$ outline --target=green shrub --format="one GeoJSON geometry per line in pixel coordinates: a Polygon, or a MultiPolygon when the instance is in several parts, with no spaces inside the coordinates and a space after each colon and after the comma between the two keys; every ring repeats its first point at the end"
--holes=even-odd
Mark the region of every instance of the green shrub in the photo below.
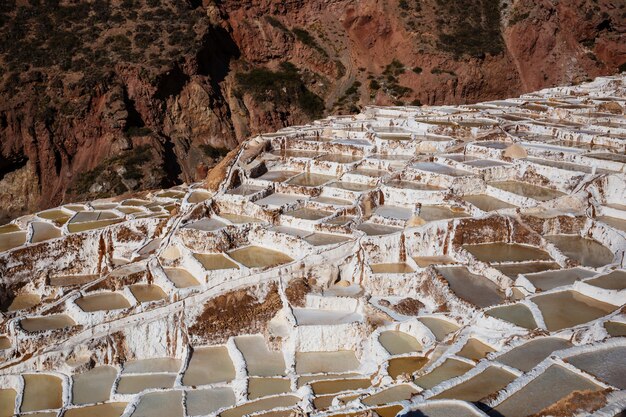
{"type": "Polygon", "coordinates": [[[451,28],[448,33],[442,32],[439,36],[438,46],[443,50],[453,53],[456,58],[465,55],[482,58],[487,54],[494,55],[501,54],[505,49],[500,27],[500,0],[458,0],[454,1],[442,0],[436,0],[441,16],[440,20],[447,22],[447,26],[451,28]]]}
{"type": "Polygon", "coordinates": [[[342,62],[338,60],[335,60],[335,64],[337,69],[339,79],[340,78],[346,75],[346,69],[342,62]]]}
{"type": "Polygon", "coordinates": [[[436,68],[431,69],[431,74],[437,75],[446,74],[453,76],[457,76],[455,72],[450,70],[446,70],[435,67],[436,68]]]}
{"type": "Polygon", "coordinates": [[[423,70],[422,69],[421,67],[417,66],[415,67],[414,67],[412,71],[417,74],[421,74],[423,70]]]}
{"type": "Polygon", "coordinates": [[[296,27],[292,31],[298,40],[304,44],[316,50],[325,56],[328,56],[327,52],[321,47],[313,36],[305,29],[296,27]]]}
{"type": "Polygon", "coordinates": [[[266,16],[265,18],[270,25],[284,32],[290,32],[287,28],[281,21],[276,18],[272,16],[266,16]]]}
{"type": "Polygon", "coordinates": [[[223,157],[229,152],[229,150],[225,148],[217,147],[207,144],[202,144],[200,145],[199,146],[200,150],[208,157],[215,159],[223,157]]]}
{"type": "Polygon", "coordinates": [[[152,134],[152,130],[150,128],[146,127],[130,126],[126,131],[126,132],[129,137],[133,137],[146,136],[152,134]]]}
{"type": "Polygon", "coordinates": [[[395,59],[391,62],[391,63],[386,66],[384,72],[383,70],[383,74],[389,77],[390,76],[396,77],[404,73],[405,71],[405,66],[399,60],[395,59]]]}
{"type": "Polygon", "coordinates": [[[346,90],[345,95],[351,95],[358,94],[358,91],[360,87],[362,84],[361,82],[357,80],[358,81],[354,81],[352,85],[346,90]]]}
{"type": "Polygon", "coordinates": [[[257,68],[245,73],[237,73],[235,77],[237,84],[237,91],[240,96],[244,92],[248,92],[258,101],[264,101],[273,102],[279,105],[286,106],[295,101],[304,112],[312,117],[319,117],[323,114],[324,108],[323,100],[318,96],[307,89],[302,80],[297,68],[291,62],[284,62],[278,71],[274,71],[264,68],[257,68]]]}
{"type": "Polygon", "coordinates": [[[509,26],[513,26],[518,23],[525,20],[530,16],[530,12],[526,12],[524,13],[517,13],[513,14],[513,15],[509,21],[509,26]]]}

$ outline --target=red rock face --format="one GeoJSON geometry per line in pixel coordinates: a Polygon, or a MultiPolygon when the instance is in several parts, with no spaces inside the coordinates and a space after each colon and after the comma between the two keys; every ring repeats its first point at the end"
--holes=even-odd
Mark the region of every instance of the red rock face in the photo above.
{"type": "MultiPolygon", "coordinates": [[[[208,0],[189,6],[191,38],[180,48],[167,49],[172,34],[162,30],[163,45],[134,60],[116,55],[93,83],[75,87],[81,71],[61,65],[26,65],[15,74],[4,72],[0,103],[0,200],[4,208],[0,218],[51,206],[70,200],[158,187],[180,181],[196,181],[213,165],[214,148],[231,149],[250,135],[304,122],[327,113],[351,112],[367,104],[458,104],[508,97],[554,85],[581,81],[594,76],[615,73],[626,60],[626,5],[612,0],[555,2],[548,0],[467,0],[456,2],[433,0],[236,1],[227,0],[216,3],[208,0]],[[243,89],[241,75],[264,67],[273,72],[266,87],[243,89]],[[280,63],[290,61],[297,72],[281,71],[280,63]],[[147,145],[149,156],[132,154],[143,145],[147,145]],[[148,61],[159,54],[157,61],[148,61]]],[[[135,0],[138,23],[152,9],[147,0],[135,0]]],[[[88,47],[97,48],[112,42],[107,33],[116,33],[115,25],[88,47]]],[[[134,49],[137,54],[137,34],[143,30],[140,24],[126,29],[134,49]]],[[[92,70],[87,61],[82,69],[84,78],[92,70]]],[[[15,19],[16,11],[8,11],[7,19],[15,19]]],[[[112,2],[113,13],[120,6],[112,2]]]]}

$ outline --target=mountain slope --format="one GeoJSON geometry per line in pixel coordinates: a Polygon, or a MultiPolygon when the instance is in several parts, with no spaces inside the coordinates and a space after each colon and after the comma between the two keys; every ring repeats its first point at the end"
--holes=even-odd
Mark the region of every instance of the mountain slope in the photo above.
{"type": "Polygon", "coordinates": [[[548,86],[581,81],[597,75],[615,73],[626,61],[626,11],[624,2],[615,0],[535,1],[466,0],[451,2],[440,0],[343,0],[237,1],[111,0],[93,1],[44,0],[8,1],[0,4],[0,78],[0,201],[4,217],[54,205],[63,201],[98,197],[200,179],[223,154],[251,134],[305,122],[329,112],[352,112],[367,104],[456,104],[510,96],[548,86]]]}

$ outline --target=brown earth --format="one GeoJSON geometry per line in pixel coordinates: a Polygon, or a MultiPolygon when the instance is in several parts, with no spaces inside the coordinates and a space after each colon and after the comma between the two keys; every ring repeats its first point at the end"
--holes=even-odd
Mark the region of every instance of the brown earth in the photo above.
{"type": "Polygon", "coordinates": [[[10,218],[19,214],[73,200],[105,196],[198,180],[230,149],[253,134],[307,121],[331,113],[353,112],[370,103],[457,104],[512,96],[552,85],[579,82],[598,75],[616,73],[626,63],[626,4],[620,0],[465,0],[452,2],[441,0],[290,0],[286,1],[194,0],[5,0],[0,6],[0,217],[10,218]]]}
{"type": "Polygon", "coordinates": [[[264,333],[269,322],[282,307],[277,283],[269,283],[264,300],[260,300],[246,289],[236,290],[228,292],[210,300],[205,304],[203,312],[198,317],[195,322],[189,329],[189,333],[195,342],[210,343],[225,343],[229,337],[244,334],[264,333]]]}
{"type": "Polygon", "coordinates": [[[564,417],[582,413],[591,413],[601,408],[606,405],[607,401],[606,397],[610,390],[596,391],[587,390],[583,391],[575,391],[554,404],[547,407],[543,410],[529,417],[545,417],[549,416],[556,417],[564,417]]]}

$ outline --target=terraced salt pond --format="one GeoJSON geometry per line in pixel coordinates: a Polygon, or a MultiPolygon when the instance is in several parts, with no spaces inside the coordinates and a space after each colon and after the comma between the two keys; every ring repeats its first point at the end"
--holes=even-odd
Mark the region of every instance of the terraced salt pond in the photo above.
{"type": "Polygon", "coordinates": [[[596,219],[598,220],[605,223],[614,228],[623,232],[626,232],[626,220],[612,217],[610,216],[601,216],[596,219]]]}
{"type": "Polygon", "coordinates": [[[385,205],[376,208],[375,213],[380,216],[387,218],[403,220],[408,220],[413,216],[413,211],[407,208],[385,205]]]}
{"type": "Polygon", "coordinates": [[[454,259],[448,256],[416,256],[412,257],[419,267],[423,268],[427,267],[431,265],[447,265],[457,263],[454,259]]]}
{"type": "Polygon", "coordinates": [[[235,395],[231,388],[227,387],[218,387],[209,389],[189,391],[186,395],[186,400],[187,414],[191,416],[199,416],[213,413],[222,408],[236,405],[235,404],[235,395]]]}
{"type": "Polygon", "coordinates": [[[453,398],[467,401],[476,402],[498,391],[503,388],[515,379],[515,375],[501,368],[495,366],[491,366],[486,369],[477,375],[472,377],[465,381],[433,397],[437,399],[453,398]]]}
{"type": "Polygon", "coordinates": [[[133,417],[165,417],[182,416],[184,412],[182,405],[182,391],[166,391],[164,392],[153,392],[142,395],[138,405],[131,415],[133,417]]]}
{"type": "Polygon", "coordinates": [[[385,331],[380,334],[378,340],[391,355],[399,355],[409,353],[413,353],[421,351],[422,345],[412,336],[406,333],[399,331],[385,331]]]}
{"type": "Polygon", "coordinates": [[[27,231],[16,231],[9,233],[4,233],[0,234],[0,251],[6,251],[22,245],[26,242],[27,231]]]}
{"type": "Polygon", "coordinates": [[[307,208],[303,208],[294,210],[286,212],[285,211],[285,215],[305,220],[319,220],[329,216],[333,213],[331,212],[325,211],[307,208]]]}
{"type": "Polygon", "coordinates": [[[249,268],[266,268],[273,267],[291,262],[294,260],[287,255],[281,252],[257,246],[249,246],[244,248],[234,250],[229,252],[228,255],[237,262],[249,268]]]}
{"type": "Polygon", "coordinates": [[[165,268],[164,270],[167,277],[176,287],[180,289],[198,286],[201,285],[197,278],[185,269],[181,268],[165,268]]]}
{"type": "Polygon", "coordinates": [[[9,338],[5,336],[0,336],[0,350],[4,350],[12,348],[11,347],[11,342],[9,338]]]}
{"type": "Polygon", "coordinates": [[[493,411],[499,413],[496,415],[522,417],[533,415],[537,413],[550,405],[555,403],[575,391],[600,391],[602,388],[588,379],[580,376],[558,365],[552,365],[540,375],[510,397],[496,407],[493,411]],[[532,397],[532,401],[528,400],[532,397]]]}
{"type": "Polygon", "coordinates": [[[222,254],[194,254],[193,256],[200,262],[205,269],[210,271],[215,270],[233,269],[237,269],[238,265],[234,262],[222,254]]]}
{"type": "Polygon", "coordinates": [[[278,396],[270,397],[253,401],[228,409],[220,414],[221,417],[241,417],[248,414],[270,410],[274,408],[284,408],[294,406],[299,402],[299,398],[297,396],[289,395],[278,396]]]}
{"type": "Polygon", "coordinates": [[[242,354],[246,362],[249,375],[262,377],[273,376],[280,376],[285,374],[286,365],[282,353],[278,351],[270,351],[267,347],[264,338],[259,336],[240,336],[235,339],[235,343],[237,347],[242,354]]]}
{"type": "Polygon", "coordinates": [[[572,290],[540,295],[532,298],[533,303],[537,304],[542,314],[548,330],[555,331],[589,322],[595,320],[608,314],[615,310],[617,307],[600,301],[572,290]]]}
{"type": "Polygon", "coordinates": [[[597,377],[601,381],[621,389],[626,389],[626,363],[622,360],[626,352],[626,346],[615,346],[575,355],[567,358],[567,362],[572,364],[578,368],[597,377]]]}
{"type": "Polygon", "coordinates": [[[624,310],[626,236],[622,152],[626,136],[618,131],[620,115],[607,115],[605,107],[623,106],[624,76],[614,76],[498,102],[466,106],[366,107],[360,115],[336,116],[246,140],[206,181],[76,204],[68,204],[17,218],[0,228],[0,267],[3,321],[0,332],[0,416],[39,417],[205,417],[294,417],[500,416],[579,415],[614,417],[623,406],[626,318],[624,310]]]}
{"type": "Polygon", "coordinates": [[[99,278],[97,275],[86,274],[84,275],[66,275],[54,276],[50,277],[49,282],[50,286],[58,287],[77,286],[92,282],[99,278]]]}
{"type": "Polygon", "coordinates": [[[616,270],[607,274],[599,276],[595,278],[586,281],[587,284],[595,286],[599,288],[610,290],[616,290],[620,291],[626,288],[626,270],[616,270]]]}
{"type": "Polygon", "coordinates": [[[463,247],[480,261],[491,263],[494,262],[515,262],[543,260],[544,261],[551,260],[550,256],[544,251],[535,247],[526,245],[498,242],[494,243],[489,243],[473,245],[464,245],[463,247]]]}
{"type": "Polygon", "coordinates": [[[480,275],[474,274],[464,267],[440,267],[438,270],[441,274],[448,282],[453,292],[459,297],[467,301],[480,307],[487,307],[501,303],[504,299],[504,295],[493,282],[480,275]]]}
{"type": "Polygon", "coordinates": [[[278,182],[284,182],[300,173],[296,171],[269,171],[258,178],[258,179],[267,181],[278,182]]]}
{"type": "Polygon", "coordinates": [[[495,351],[495,349],[479,340],[474,338],[470,338],[463,347],[457,354],[459,356],[476,361],[480,361],[482,359],[488,354],[495,351]]]}
{"type": "Polygon", "coordinates": [[[460,326],[447,320],[442,318],[432,317],[420,317],[419,320],[421,322],[432,332],[435,337],[437,341],[441,342],[450,334],[458,330],[460,326]]]}
{"type": "Polygon", "coordinates": [[[84,296],[76,300],[76,304],[85,312],[91,312],[106,311],[129,308],[131,306],[127,299],[122,295],[118,293],[102,293],[84,296]]]}
{"type": "Polygon", "coordinates": [[[430,172],[453,177],[457,177],[468,176],[472,174],[470,172],[458,169],[452,168],[448,166],[436,163],[430,162],[419,162],[412,165],[412,167],[418,170],[423,171],[430,172]]]}
{"type": "Polygon", "coordinates": [[[566,256],[579,262],[581,265],[594,268],[604,266],[613,262],[613,253],[607,248],[598,242],[594,240],[574,235],[552,235],[545,238],[558,247],[566,256]]]}
{"type": "Polygon", "coordinates": [[[15,402],[17,394],[16,390],[10,389],[0,389],[0,416],[5,417],[12,417],[15,406],[15,402]]]}
{"type": "Polygon", "coordinates": [[[353,351],[344,350],[346,351],[312,352],[297,352],[295,357],[296,365],[296,372],[299,374],[320,373],[337,372],[349,372],[357,369],[360,364],[353,351]]]}
{"type": "Polygon", "coordinates": [[[327,183],[337,178],[327,175],[308,173],[303,173],[293,178],[287,182],[288,184],[309,187],[317,187],[327,183]]]}
{"type": "Polygon", "coordinates": [[[167,294],[163,290],[162,288],[157,285],[151,284],[135,284],[130,287],[130,290],[138,302],[142,303],[147,302],[158,301],[167,298],[167,294]]]}
{"type": "Polygon", "coordinates": [[[172,388],[176,379],[176,374],[166,375],[168,374],[161,374],[159,375],[126,375],[121,377],[117,386],[117,393],[122,394],[136,394],[146,390],[155,389],[161,389],[172,388]]]}
{"type": "Polygon", "coordinates": [[[69,233],[75,233],[97,229],[112,225],[120,222],[124,219],[119,217],[114,213],[106,211],[86,211],[77,213],[71,218],[67,225],[69,233]]]}
{"type": "Polygon", "coordinates": [[[29,293],[23,293],[15,296],[11,302],[6,311],[11,312],[29,309],[38,305],[41,301],[41,297],[39,294],[29,293]]]}
{"type": "Polygon", "coordinates": [[[77,405],[84,404],[89,404],[107,401],[110,399],[111,391],[114,383],[117,378],[118,373],[117,369],[111,366],[101,366],[73,376],[72,393],[72,402],[77,405]]]}
{"type": "Polygon", "coordinates": [[[410,385],[406,384],[407,385],[398,385],[391,387],[369,396],[360,401],[367,406],[380,405],[411,399],[412,396],[418,393],[417,389],[410,385]]]}
{"type": "Polygon", "coordinates": [[[440,191],[445,189],[439,186],[421,183],[413,181],[401,180],[395,179],[387,182],[386,183],[387,186],[392,187],[399,189],[403,189],[419,191],[440,191]]]}
{"type": "Polygon", "coordinates": [[[359,225],[357,229],[363,232],[369,236],[381,236],[396,233],[401,231],[403,229],[396,227],[388,226],[379,224],[366,222],[359,225]]]}
{"type": "Polygon", "coordinates": [[[623,323],[611,321],[608,321],[604,323],[604,327],[609,335],[612,336],[617,337],[626,336],[626,323],[623,323]]]}
{"type": "Polygon", "coordinates": [[[487,310],[486,314],[490,316],[495,317],[527,329],[534,329],[538,327],[533,315],[531,311],[524,305],[519,303],[513,305],[497,307],[487,310]]]}
{"type": "Polygon", "coordinates": [[[387,263],[385,264],[374,264],[370,265],[372,272],[376,274],[395,274],[400,273],[398,274],[410,273],[415,272],[413,268],[409,265],[405,263],[387,263]]]}
{"type": "Polygon", "coordinates": [[[545,337],[532,340],[514,348],[511,350],[497,357],[496,360],[501,363],[521,370],[527,372],[529,371],[546,358],[553,352],[569,348],[573,346],[568,340],[555,337],[545,337]]]}
{"type": "Polygon", "coordinates": [[[559,287],[573,284],[575,282],[594,275],[595,273],[592,271],[581,268],[574,268],[572,269],[556,270],[530,274],[525,275],[525,278],[531,282],[536,288],[546,291],[559,287]]]}
{"type": "Polygon", "coordinates": [[[182,380],[183,384],[189,386],[198,386],[221,382],[229,382],[235,378],[235,369],[227,349],[224,347],[201,347],[193,351],[189,364],[182,380]]]}
{"type": "Polygon", "coordinates": [[[20,410],[22,412],[45,410],[62,408],[63,402],[62,380],[57,376],[42,374],[27,374],[23,375],[24,383],[24,390],[20,410]]]}
{"type": "Polygon", "coordinates": [[[90,417],[94,416],[103,417],[120,417],[123,413],[126,408],[127,403],[121,402],[113,403],[101,404],[80,408],[70,409],[63,415],[70,417],[90,417]]]}
{"type": "Polygon", "coordinates": [[[461,376],[473,368],[469,363],[452,358],[451,357],[429,372],[420,376],[415,378],[415,383],[419,386],[425,389],[430,389],[447,380],[461,376]]]}
{"type": "Polygon", "coordinates": [[[513,181],[500,181],[488,184],[501,190],[539,201],[547,201],[564,196],[563,192],[523,182],[513,181]]]}
{"type": "Polygon", "coordinates": [[[64,314],[55,314],[50,316],[25,318],[20,321],[20,326],[26,331],[31,333],[52,330],[58,330],[73,326],[76,324],[72,318],[64,314]]]}
{"type": "Polygon", "coordinates": [[[291,385],[289,379],[275,378],[250,378],[248,384],[248,398],[252,400],[255,399],[268,396],[287,393],[291,391],[291,385]]]}
{"type": "Polygon", "coordinates": [[[428,361],[428,359],[424,357],[420,356],[412,356],[410,357],[401,357],[390,359],[388,362],[387,372],[393,379],[397,379],[401,376],[405,377],[409,376],[423,368],[428,361]]]}
{"type": "Polygon", "coordinates": [[[498,210],[514,208],[517,207],[513,205],[491,196],[487,195],[466,195],[461,198],[469,203],[473,204],[480,209],[487,212],[498,210]]]}
{"type": "Polygon", "coordinates": [[[277,193],[273,193],[268,196],[258,200],[254,203],[260,206],[266,206],[270,208],[278,208],[284,206],[288,204],[293,204],[297,202],[305,199],[305,197],[297,195],[277,193]]]}

